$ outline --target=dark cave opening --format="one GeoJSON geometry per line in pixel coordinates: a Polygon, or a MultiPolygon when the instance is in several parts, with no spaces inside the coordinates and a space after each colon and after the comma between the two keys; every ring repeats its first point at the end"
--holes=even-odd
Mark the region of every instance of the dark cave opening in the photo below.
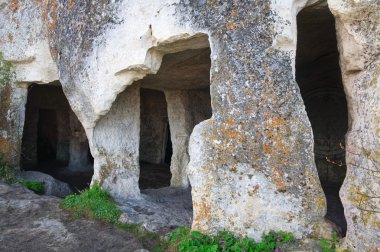
{"type": "Polygon", "coordinates": [[[164,163],[168,164],[169,165],[171,164],[171,160],[173,153],[173,149],[170,132],[170,127],[168,123],[166,133],[166,141],[165,152],[164,163]]]}
{"type": "Polygon", "coordinates": [[[51,161],[56,160],[57,152],[58,133],[57,130],[57,118],[56,111],[52,109],[40,109],[38,114],[39,114],[38,126],[37,135],[37,158],[39,163],[51,161]]]}
{"type": "Polygon", "coordinates": [[[139,148],[140,170],[140,175],[139,184],[141,189],[158,188],[170,186],[171,173],[170,170],[170,162],[172,155],[172,151],[170,152],[171,141],[166,100],[165,95],[162,91],[142,88],[140,91],[140,144],[139,148]]]}
{"type": "Polygon", "coordinates": [[[314,155],[319,177],[327,200],[327,213],[325,217],[337,225],[344,237],[347,229],[347,225],[342,204],[339,195],[339,191],[346,175],[345,156],[345,136],[348,126],[348,117],[347,104],[344,91],[339,63],[339,55],[337,44],[334,18],[326,5],[320,6],[307,7],[300,12],[297,17],[298,36],[297,41],[296,70],[296,77],[312,128],[314,139],[314,155]]]}
{"type": "Polygon", "coordinates": [[[188,151],[189,137],[195,125],[211,117],[210,76],[211,61],[210,56],[210,48],[201,48],[181,51],[164,55],[161,66],[157,74],[149,75],[137,82],[140,86],[140,144],[139,148],[140,172],[139,189],[150,189],[171,186],[181,186],[186,184],[186,168],[189,160],[188,151]]]}
{"type": "Polygon", "coordinates": [[[29,86],[25,114],[25,118],[22,142],[22,153],[20,162],[22,170],[31,171],[39,171],[50,175],[56,179],[67,183],[73,191],[77,192],[86,188],[89,186],[93,173],[93,158],[90,152],[87,138],[84,130],[78,119],[70,107],[61,87],[59,82],[55,82],[50,84],[38,85],[34,84],[29,86]]]}

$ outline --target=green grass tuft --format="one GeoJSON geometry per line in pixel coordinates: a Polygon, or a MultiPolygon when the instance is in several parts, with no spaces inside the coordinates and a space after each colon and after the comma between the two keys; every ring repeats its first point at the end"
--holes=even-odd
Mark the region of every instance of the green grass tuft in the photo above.
{"type": "Polygon", "coordinates": [[[181,227],[168,235],[168,239],[158,247],[157,251],[168,251],[191,252],[196,252],[200,251],[209,252],[220,252],[224,251],[229,252],[242,252],[240,251],[252,252],[283,251],[282,246],[294,240],[294,238],[292,234],[284,232],[270,232],[264,235],[263,236],[262,242],[256,242],[252,239],[248,238],[239,238],[230,232],[224,231],[220,232],[215,236],[208,236],[196,231],[191,232],[189,228],[181,227]]]}
{"type": "Polygon", "coordinates": [[[141,230],[141,225],[135,224],[127,224],[119,222],[119,218],[122,212],[118,208],[115,202],[110,195],[108,191],[103,190],[99,185],[95,184],[91,188],[83,190],[80,194],[71,195],[67,196],[61,201],[60,206],[70,212],[73,217],[78,218],[86,218],[101,221],[112,224],[133,234],[141,241],[144,246],[151,247],[153,248],[155,244],[159,243],[160,238],[158,234],[141,230]]]}
{"type": "Polygon", "coordinates": [[[13,184],[19,182],[16,176],[16,171],[11,167],[0,157],[0,179],[1,179],[7,184],[13,184]]]}
{"type": "Polygon", "coordinates": [[[29,180],[18,179],[16,175],[16,171],[10,166],[0,157],[0,179],[1,179],[7,184],[13,184],[18,183],[31,190],[38,194],[43,194],[45,191],[44,183],[42,182],[33,181],[29,180]]]}
{"type": "Polygon", "coordinates": [[[108,191],[102,190],[99,185],[94,185],[89,189],[83,190],[80,194],[70,195],[65,197],[65,198],[61,203],[61,207],[66,209],[70,211],[74,216],[79,218],[84,217],[103,221],[114,224],[119,224],[119,219],[121,212],[117,207],[115,203],[111,197],[108,191]]]}
{"type": "Polygon", "coordinates": [[[40,182],[28,180],[19,180],[18,182],[25,187],[31,190],[37,194],[44,194],[45,190],[45,187],[43,182],[40,182]]]}
{"type": "Polygon", "coordinates": [[[338,241],[337,234],[334,232],[332,235],[331,239],[322,239],[319,243],[320,247],[321,247],[323,252],[335,252],[337,247],[338,241]]]}

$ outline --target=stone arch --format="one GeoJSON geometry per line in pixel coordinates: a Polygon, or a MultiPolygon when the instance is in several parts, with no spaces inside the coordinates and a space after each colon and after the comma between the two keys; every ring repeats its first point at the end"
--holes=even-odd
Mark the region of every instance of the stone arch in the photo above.
{"type": "MultiPolygon", "coordinates": [[[[165,65],[160,68],[163,58],[168,58],[169,62],[177,57],[177,62],[181,57],[188,58],[195,57],[206,48],[210,48],[207,35],[201,32],[191,35],[186,34],[172,37],[154,47],[150,48],[147,53],[144,65],[130,66],[116,73],[116,76],[130,75],[132,73],[139,73],[135,76],[139,80],[127,85],[126,89],[119,94],[108,113],[99,119],[93,131],[95,152],[95,170],[93,182],[98,181],[105,187],[110,189],[114,196],[128,198],[140,197],[140,191],[138,187],[139,172],[140,112],[140,87],[164,91],[166,100],[168,104],[169,124],[173,124],[178,118],[172,112],[182,107],[186,112],[197,98],[203,94],[195,94],[197,89],[201,89],[206,86],[190,82],[194,87],[185,82],[179,83],[174,81],[166,80],[164,76],[170,73],[165,65]],[[119,124],[111,122],[122,117],[123,122],[119,124]],[[116,137],[125,134],[127,141],[116,137]],[[155,83],[159,79],[159,84],[155,83]]],[[[189,185],[187,180],[186,169],[189,158],[187,148],[189,138],[194,125],[202,120],[196,110],[188,116],[184,116],[181,120],[186,133],[183,137],[187,139],[182,145],[186,146],[178,155],[179,161],[172,161],[172,174],[177,173],[173,163],[181,163],[181,171],[177,178],[172,177],[171,185],[185,187],[189,185]]],[[[176,153],[176,143],[173,137],[179,134],[171,130],[171,139],[173,143],[173,152],[176,153]]],[[[210,72],[210,61],[208,64],[207,74],[210,72]]],[[[210,86],[208,74],[206,87],[210,86]]],[[[211,114],[211,106],[209,102],[210,112],[211,114]]],[[[208,56],[211,50],[208,49],[208,56]]]]}

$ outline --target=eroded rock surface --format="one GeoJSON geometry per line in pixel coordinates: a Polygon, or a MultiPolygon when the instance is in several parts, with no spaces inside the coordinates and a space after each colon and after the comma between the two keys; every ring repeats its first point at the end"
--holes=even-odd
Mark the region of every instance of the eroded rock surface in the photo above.
{"type": "Polygon", "coordinates": [[[119,206],[123,213],[120,218],[120,221],[124,223],[142,224],[145,229],[151,231],[158,231],[166,229],[174,229],[183,226],[190,226],[192,221],[192,205],[190,189],[186,189],[167,187],[166,188],[142,190],[142,199],[132,199],[119,201],[119,206]]]}
{"type": "Polygon", "coordinates": [[[346,136],[346,152],[347,174],[343,185],[340,191],[340,195],[345,211],[345,215],[347,222],[347,233],[346,242],[349,247],[361,252],[370,249],[380,248],[380,139],[379,133],[380,123],[379,116],[380,98],[380,1],[343,1],[329,0],[329,5],[336,18],[336,24],[340,56],[340,62],[348,105],[349,115],[349,130],[346,136]]]}
{"type": "Polygon", "coordinates": [[[3,251],[132,251],[144,248],[134,235],[107,224],[88,220],[73,220],[62,210],[58,206],[60,199],[49,196],[39,196],[22,187],[17,185],[9,186],[0,181],[0,250],[3,251]]]}
{"type": "MultiPolygon", "coordinates": [[[[98,182],[118,199],[144,201],[144,196],[139,189],[140,86],[159,89],[158,84],[152,76],[158,73],[164,56],[183,51],[197,49],[211,50],[209,80],[212,114],[194,127],[189,120],[190,111],[181,100],[185,87],[194,86],[191,82],[183,81],[182,90],[176,83],[164,83],[167,95],[169,124],[178,126],[171,132],[177,139],[172,143],[178,148],[172,159],[172,185],[192,186],[193,216],[192,228],[210,234],[224,229],[259,239],[262,233],[273,229],[292,232],[298,238],[323,234],[326,202],[318,176],[315,162],[313,133],[295,77],[295,65],[297,37],[297,12],[308,6],[329,7],[335,19],[342,77],[349,115],[346,148],[347,177],[340,192],[347,221],[347,246],[358,251],[375,248],[380,239],[379,226],[379,82],[379,0],[323,0],[213,1],[158,0],[154,1],[69,1],[58,0],[54,1],[10,1],[1,5],[1,37],[8,38],[0,44],[6,58],[14,62],[18,83],[47,83],[59,79],[71,107],[84,127],[94,159],[93,183],[98,182]]],[[[20,85],[3,95],[14,101],[12,110],[7,104],[1,117],[6,124],[1,130],[1,146],[17,164],[19,152],[13,151],[9,143],[19,146],[23,125],[22,108],[24,104],[20,97],[28,94],[20,85]]],[[[190,106],[199,105],[191,98],[190,106]]],[[[186,79],[198,80],[192,76],[186,79]]]]}

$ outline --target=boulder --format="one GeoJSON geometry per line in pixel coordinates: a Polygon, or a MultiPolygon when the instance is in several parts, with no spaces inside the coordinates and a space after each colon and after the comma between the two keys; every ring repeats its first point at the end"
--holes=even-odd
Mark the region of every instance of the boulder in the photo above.
{"type": "Polygon", "coordinates": [[[21,179],[30,180],[39,182],[43,182],[45,187],[45,195],[50,195],[58,197],[64,197],[68,195],[73,193],[68,184],[58,180],[47,174],[41,172],[35,171],[22,171],[18,173],[18,177],[21,179]]]}

